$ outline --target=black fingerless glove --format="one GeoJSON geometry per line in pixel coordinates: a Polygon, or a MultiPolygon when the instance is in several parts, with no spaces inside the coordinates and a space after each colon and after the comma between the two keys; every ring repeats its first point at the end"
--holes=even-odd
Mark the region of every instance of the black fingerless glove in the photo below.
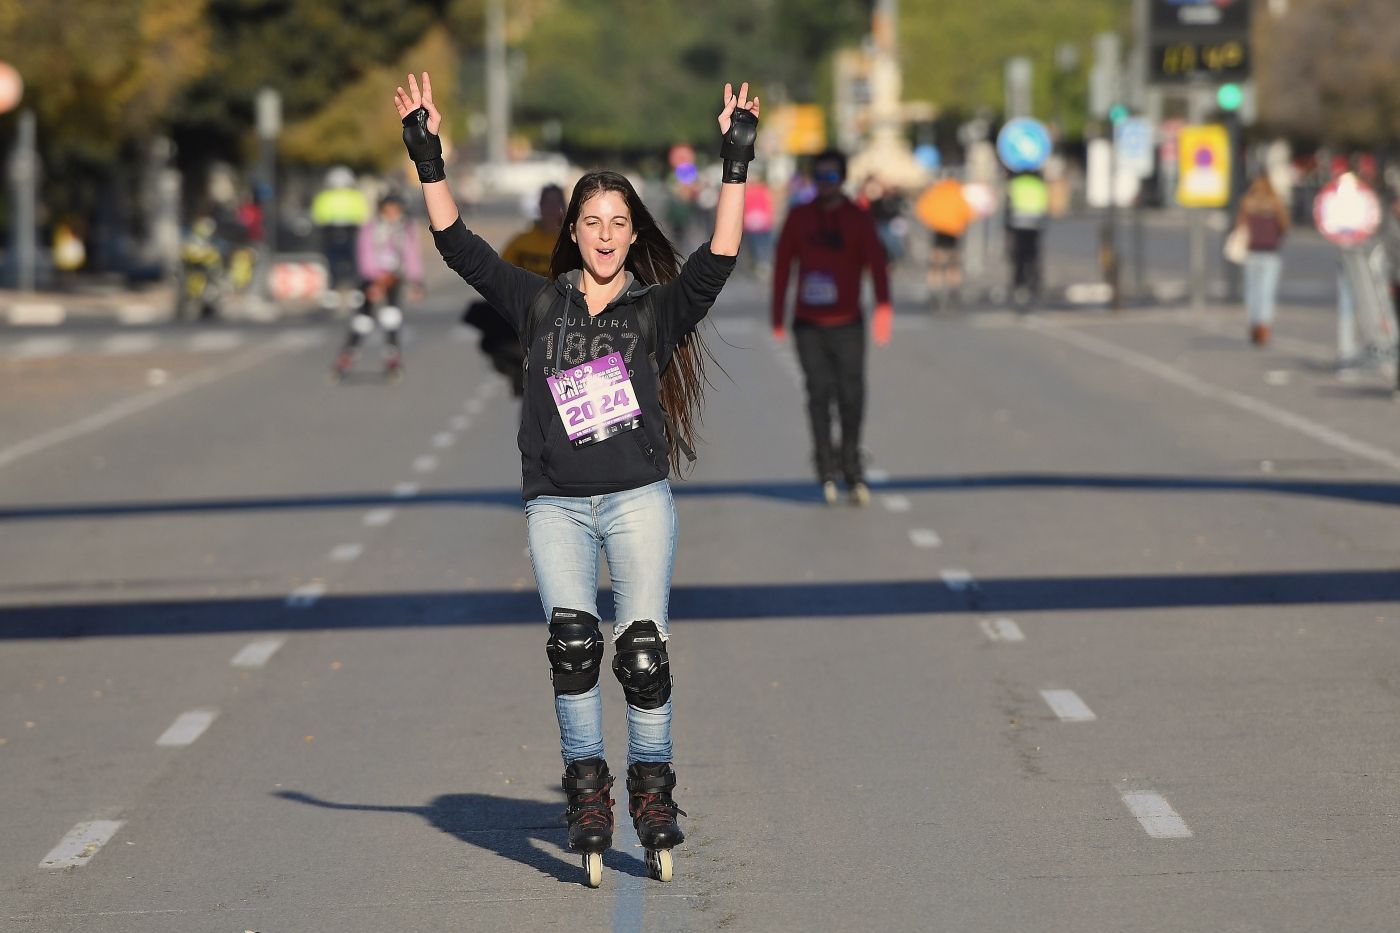
{"type": "Polygon", "coordinates": [[[753,113],[747,110],[736,108],[731,115],[731,128],[722,138],[721,155],[723,162],[722,182],[727,183],[744,183],[747,179],[748,164],[756,157],[754,143],[756,138],[758,119],[753,113]]]}
{"type": "Polygon", "coordinates": [[[427,129],[428,112],[424,107],[418,107],[403,118],[403,139],[409,154],[416,166],[420,182],[425,183],[444,181],[446,177],[440,137],[427,129]]]}

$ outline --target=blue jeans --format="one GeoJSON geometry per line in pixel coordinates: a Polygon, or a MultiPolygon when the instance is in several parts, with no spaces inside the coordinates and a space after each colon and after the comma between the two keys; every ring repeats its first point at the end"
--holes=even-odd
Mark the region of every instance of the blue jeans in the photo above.
{"type": "Polygon", "coordinates": [[[1244,269],[1244,291],[1249,323],[1253,325],[1271,325],[1274,318],[1275,299],[1281,270],[1281,256],[1275,251],[1250,251],[1247,256],[1244,269]]]}
{"type": "MultiPolygon", "coordinates": [[[[555,608],[581,610],[601,618],[597,605],[600,548],[607,554],[615,610],[614,639],[634,621],[651,620],[669,641],[668,602],[679,525],[668,480],[636,489],[592,497],[536,497],[525,504],[530,552],[546,620],[555,608]]],[[[564,764],[583,758],[604,756],[601,689],[597,684],[587,693],[555,697],[564,764]]],[[[670,698],[660,709],[642,710],[628,705],[629,763],[672,761],[671,726],[672,706],[670,698]]]]}

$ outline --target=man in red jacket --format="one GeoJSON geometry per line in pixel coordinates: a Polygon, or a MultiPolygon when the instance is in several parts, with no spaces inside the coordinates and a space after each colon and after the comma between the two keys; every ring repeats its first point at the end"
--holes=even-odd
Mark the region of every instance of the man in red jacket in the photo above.
{"type": "Polygon", "coordinates": [[[841,470],[851,504],[864,506],[870,499],[861,464],[860,441],[865,389],[865,331],[860,299],[862,270],[870,269],[877,302],[872,321],[872,335],[878,346],[889,342],[892,320],[887,261],[870,216],[851,202],[843,193],[847,159],[839,151],[829,150],[817,156],[813,170],[818,193],[815,201],[791,209],[777,244],[771,305],[773,334],[778,341],[785,340],[785,311],[789,277],[794,259],[798,267],[794,335],[798,356],[804,372],[814,447],[814,462],[825,500],[830,506],[837,502],[836,470],[841,470]],[[838,409],[841,428],[839,463],[831,435],[831,408],[834,401],[838,409]]]}

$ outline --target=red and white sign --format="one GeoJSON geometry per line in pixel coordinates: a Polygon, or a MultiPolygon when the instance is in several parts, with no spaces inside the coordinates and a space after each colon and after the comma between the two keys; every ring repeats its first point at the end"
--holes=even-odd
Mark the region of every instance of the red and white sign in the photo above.
{"type": "Polygon", "coordinates": [[[329,273],[323,260],[277,260],[271,267],[268,280],[270,297],[276,301],[318,300],[329,286],[329,273]]]}
{"type": "Polygon", "coordinates": [[[22,100],[24,87],[22,78],[18,71],[11,65],[5,62],[0,62],[0,115],[13,110],[22,100]]]}
{"type": "Polygon", "coordinates": [[[1380,201],[1375,192],[1354,174],[1348,172],[1328,183],[1314,199],[1313,214],[1316,227],[1325,238],[1340,246],[1355,246],[1371,238],[1380,227],[1382,216],[1380,201]]]}

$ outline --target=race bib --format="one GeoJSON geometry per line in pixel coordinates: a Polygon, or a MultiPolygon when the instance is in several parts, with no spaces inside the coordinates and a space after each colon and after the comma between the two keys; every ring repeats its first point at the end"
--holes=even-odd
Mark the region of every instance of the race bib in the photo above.
{"type": "Polygon", "coordinates": [[[800,283],[800,297],[801,303],[809,307],[825,307],[835,305],[838,297],[836,281],[829,273],[812,271],[802,275],[800,283]]]}
{"type": "Polygon", "coordinates": [[[559,414],[571,442],[575,448],[587,446],[641,426],[641,412],[623,356],[619,353],[611,353],[547,378],[559,414]]]}

